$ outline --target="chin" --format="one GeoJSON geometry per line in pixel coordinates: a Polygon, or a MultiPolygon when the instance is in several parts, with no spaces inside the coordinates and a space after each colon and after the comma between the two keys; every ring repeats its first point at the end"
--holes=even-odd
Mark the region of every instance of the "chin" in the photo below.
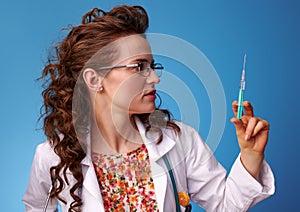
{"type": "Polygon", "coordinates": [[[151,113],[155,111],[156,107],[154,104],[152,107],[144,108],[142,108],[130,110],[130,114],[144,114],[151,113]]]}

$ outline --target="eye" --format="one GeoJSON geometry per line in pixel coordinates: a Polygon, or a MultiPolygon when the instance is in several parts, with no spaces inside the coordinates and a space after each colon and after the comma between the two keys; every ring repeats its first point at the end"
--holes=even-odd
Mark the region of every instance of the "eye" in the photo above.
{"type": "Polygon", "coordinates": [[[146,65],[145,62],[141,62],[139,63],[138,64],[138,71],[144,71],[146,69],[146,65]]]}

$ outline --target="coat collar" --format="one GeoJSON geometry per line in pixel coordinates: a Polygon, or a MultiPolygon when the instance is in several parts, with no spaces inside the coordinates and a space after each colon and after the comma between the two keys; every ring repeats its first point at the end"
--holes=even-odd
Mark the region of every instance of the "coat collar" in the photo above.
{"type": "Polygon", "coordinates": [[[153,133],[149,132],[146,133],[146,130],[144,125],[137,116],[135,119],[136,125],[142,138],[144,143],[146,146],[149,153],[150,160],[155,161],[159,160],[160,158],[172,149],[175,145],[175,140],[171,138],[170,131],[171,130],[162,129],[163,137],[163,139],[158,145],[156,141],[157,136],[153,133]]]}
{"type": "MultiPolygon", "coordinates": [[[[158,144],[157,145],[155,133],[150,132],[146,132],[145,126],[144,125],[137,116],[136,118],[135,116],[135,121],[136,125],[144,143],[146,146],[149,153],[150,160],[155,161],[159,160],[161,158],[172,149],[175,145],[175,140],[171,134],[172,133],[171,131],[166,129],[162,129],[163,135],[163,140],[158,144]]],[[[91,141],[89,133],[86,138],[86,148],[87,152],[86,156],[81,162],[82,165],[92,166],[93,165],[91,161],[91,141]]]]}

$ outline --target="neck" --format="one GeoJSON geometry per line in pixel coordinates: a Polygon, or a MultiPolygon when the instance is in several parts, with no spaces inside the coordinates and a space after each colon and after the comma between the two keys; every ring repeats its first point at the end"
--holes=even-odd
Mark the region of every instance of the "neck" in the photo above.
{"type": "Polygon", "coordinates": [[[92,151],[104,154],[119,153],[126,153],[134,150],[142,144],[142,140],[138,131],[135,124],[134,117],[123,111],[118,111],[114,110],[112,115],[111,110],[102,110],[95,115],[96,119],[94,124],[92,126],[92,151]]]}

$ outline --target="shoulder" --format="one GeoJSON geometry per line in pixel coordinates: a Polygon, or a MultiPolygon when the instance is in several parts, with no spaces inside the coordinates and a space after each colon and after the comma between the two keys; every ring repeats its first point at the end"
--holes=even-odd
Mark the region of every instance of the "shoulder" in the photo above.
{"type": "Polygon", "coordinates": [[[190,126],[182,122],[176,120],[172,121],[179,127],[180,131],[180,132],[178,135],[172,128],[168,128],[164,131],[164,135],[165,134],[168,136],[175,138],[175,137],[180,138],[185,140],[186,139],[191,140],[200,139],[202,142],[202,140],[197,130],[190,126]]]}
{"type": "Polygon", "coordinates": [[[46,157],[54,157],[54,155],[56,155],[53,148],[50,143],[49,140],[47,140],[42,143],[38,144],[38,146],[36,148],[36,153],[42,154],[46,157]]]}
{"type": "Polygon", "coordinates": [[[182,122],[175,120],[174,122],[178,127],[179,125],[180,129],[188,132],[193,133],[197,132],[194,128],[189,125],[186,124],[182,122]]]}
{"type": "Polygon", "coordinates": [[[203,165],[207,165],[209,163],[215,167],[218,163],[214,156],[214,154],[212,150],[211,150],[209,146],[200,135],[197,130],[190,126],[181,122],[176,122],[180,128],[181,130],[181,134],[178,140],[180,145],[182,149],[184,149],[185,154],[185,158],[186,164],[189,164],[189,166],[193,167],[192,170],[196,170],[196,167],[199,167],[203,165]]]}
{"type": "Polygon", "coordinates": [[[34,161],[40,165],[41,166],[47,167],[47,169],[52,166],[55,165],[57,165],[59,161],[60,160],[58,155],[54,152],[54,150],[49,141],[50,140],[47,140],[42,143],[39,144],[36,148],[34,159],[34,161]]]}
{"type": "Polygon", "coordinates": [[[194,154],[211,155],[211,151],[209,147],[198,132],[197,130],[190,126],[182,122],[178,121],[174,121],[174,123],[180,128],[180,132],[177,136],[173,129],[167,129],[164,134],[165,135],[166,135],[176,142],[176,146],[180,146],[180,148],[184,149],[185,152],[189,152],[190,153],[194,152],[194,154]]]}

